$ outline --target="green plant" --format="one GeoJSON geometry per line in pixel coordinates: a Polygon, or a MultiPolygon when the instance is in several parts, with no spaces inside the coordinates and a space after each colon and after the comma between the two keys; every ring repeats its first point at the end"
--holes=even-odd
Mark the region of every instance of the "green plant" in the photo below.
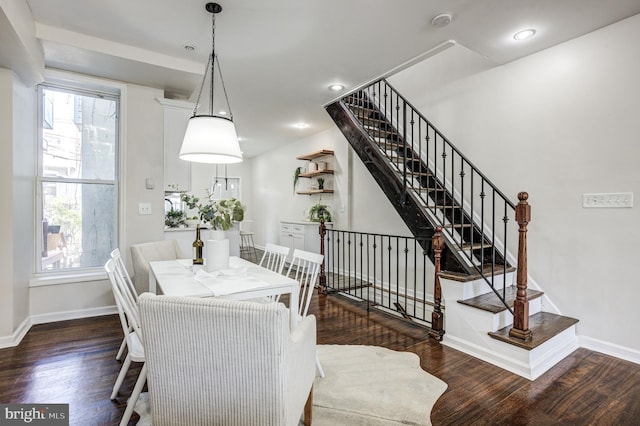
{"type": "Polygon", "coordinates": [[[299,180],[299,176],[302,170],[302,167],[297,167],[294,172],[293,187],[293,191],[295,192],[296,187],[299,180]]]}
{"type": "Polygon", "coordinates": [[[165,225],[171,228],[175,228],[180,226],[184,224],[186,219],[187,219],[185,211],[172,209],[165,213],[165,225]]]}
{"type": "Polygon", "coordinates": [[[208,198],[207,202],[200,202],[199,198],[187,193],[181,194],[181,201],[185,202],[189,209],[196,209],[199,215],[192,218],[199,219],[210,225],[212,229],[218,229],[225,230],[229,229],[233,226],[233,222],[240,222],[244,220],[244,214],[246,207],[238,200],[234,198],[215,200],[212,199],[212,194],[208,191],[208,198]]]}
{"type": "Polygon", "coordinates": [[[324,185],[325,179],[323,178],[317,178],[318,185],[318,189],[322,190],[324,189],[324,185]]]}
{"type": "Polygon", "coordinates": [[[309,215],[309,220],[313,222],[320,222],[323,218],[325,222],[331,222],[332,217],[327,205],[320,204],[316,204],[310,208],[309,215]]]}

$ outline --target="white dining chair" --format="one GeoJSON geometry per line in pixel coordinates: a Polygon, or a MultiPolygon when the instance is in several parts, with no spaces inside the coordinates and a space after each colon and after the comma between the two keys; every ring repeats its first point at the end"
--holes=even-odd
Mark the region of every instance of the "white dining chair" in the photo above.
{"type": "Polygon", "coordinates": [[[276,272],[282,275],[286,261],[287,256],[289,255],[290,248],[270,243],[266,243],[264,253],[260,261],[259,266],[263,267],[276,272]]]}
{"type": "MultiPolygon", "coordinates": [[[[310,303],[323,260],[324,256],[320,254],[295,249],[293,255],[287,274],[291,278],[293,278],[300,283],[300,290],[299,315],[301,319],[307,316],[310,303]]],[[[316,366],[321,377],[326,377],[318,358],[316,356],[316,366]]]]}
{"type": "MultiPolygon", "coordinates": [[[[121,278],[126,285],[131,295],[137,303],[138,295],[135,289],[135,287],[129,275],[123,260],[121,256],[120,250],[117,248],[112,251],[110,255],[112,260],[114,261],[115,267],[114,273],[119,274],[121,278]]],[[[121,360],[124,350],[126,346],[126,335],[122,342],[118,352],[116,356],[116,360],[121,360]]]]}
{"type": "Polygon", "coordinates": [[[112,258],[105,263],[105,269],[110,280],[121,324],[127,344],[128,352],[117,378],[110,399],[115,399],[118,393],[130,366],[132,362],[139,362],[144,363],[140,372],[120,423],[121,426],[127,425],[133,412],[134,407],[138,399],[146,381],[147,369],[145,361],[145,355],[140,324],[137,301],[132,295],[127,285],[120,274],[116,272],[116,265],[112,258]]]}

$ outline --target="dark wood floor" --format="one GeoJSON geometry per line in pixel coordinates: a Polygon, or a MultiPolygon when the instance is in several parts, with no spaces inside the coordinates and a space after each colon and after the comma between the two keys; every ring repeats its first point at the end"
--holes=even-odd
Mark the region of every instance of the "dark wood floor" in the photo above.
{"type": "MultiPolygon", "coordinates": [[[[315,296],[310,308],[318,319],[318,344],[366,344],[414,352],[420,356],[422,367],[448,384],[448,389],[436,404],[430,417],[434,425],[640,425],[640,366],[581,348],[537,380],[532,382],[427,339],[425,330],[376,311],[367,312],[364,306],[337,296],[315,296]]],[[[108,398],[121,364],[113,359],[123,336],[116,315],[33,326],[18,348],[0,349],[0,403],[70,403],[71,425],[117,425],[127,400],[140,368],[132,368],[116,403],[108,398]]],[[[130,424],[135,424],[139,418],[134,414],[130,424]]]]}

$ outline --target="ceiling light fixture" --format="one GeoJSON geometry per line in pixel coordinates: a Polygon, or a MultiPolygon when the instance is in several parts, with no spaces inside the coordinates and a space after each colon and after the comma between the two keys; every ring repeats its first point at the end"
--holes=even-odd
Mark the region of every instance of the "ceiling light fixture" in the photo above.
{"type": "Polygon", "coordinates": [[[329,89],[332,91],[340,91],[344,89],[344,85],[338,83],[334,83],[329,86],[329,89]]]}
{"type": "Polygon", "coordinates": [[[292,126],[299,129],[304,129],[310,126],[306,123],[304,123],[300,122],[302,123],[297,123],[292,126]]]}
{"type": "Polygon", "coordinates": [[[189,120],[179,155],[181,159],[193,162],[217,164],[237,163],[243,160],[230,106],[220,67],[218,58],[215,52],[215,20],[216,14],[222,12],[222,7],[216,3],[207,3],[205,9],[212,14],[212,51],[206,66],[205,72],[192,116],[189,120]],[[229,117],[221,117],[213,114],[214,102],[214,73],[217,68],[229,115],[229,117]],[[211,73],[209,100],[209,114],[197,115],[197,111],[206,80],[207,72],[211,73]]]}
{"type": "Polygon", "coordinates": [[[431,23],[434,27],[439,28],[445,27],[446,26],[450,24],[452,20],[452,15],[451,15],[447,13],[442,13],[437,15],[432,19],[431,23]]]}
{"type": "Polygon", "coordinates": [[[528,39],[532,37],[536,32],[534,29],[528,29],[517,32],[513,37],[514,39],[519,41],[528,39]]]}

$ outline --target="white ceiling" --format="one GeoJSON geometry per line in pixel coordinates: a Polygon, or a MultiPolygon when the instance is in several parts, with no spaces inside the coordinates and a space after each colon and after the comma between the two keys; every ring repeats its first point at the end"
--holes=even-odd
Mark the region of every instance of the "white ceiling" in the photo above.
{"type": "MultiPolygon", "coordinates": [[[[388,73],[399,66],[420,57],[448,40],[454,41],[492,65],[503,64],[592,31],[640,12],[640,0],[268,0],[220,0],[223,10],[216,18],[216,47],[243,151],[249,157],[330,127],[332,123],[322,106],[337,95],[327,89],[330,83],[341,82],[349,89],[388,73]],[[430,23],[433,16],[445,12],[453,16],[451,24],[443,28],[435,28],[430,23]],[[512,37],[516,30],[536,28],[535,38],[517,43],[512,37]],[[306,122],[310,127],[301,130],[291,127],[296,122],[306,122]]],[[[44,61],[48,67],[70,70],[164,89],[166,97],[192,99],[199,86],[211,45],[211,15],[204,10],[205,0],[26,0],[35,22],[35,33],[44,50],[44,61]],[[195,51],[187,52],[183,45],[194,45],[195,51]]],[[[466,75],[457,68],[469,66],[467,61],[453,62],[433,68],[441,74],[429,77],[444,83],[448,76],[466,75]]],[[[0,67],[5,56],[0,46],[0,67]]]]}

